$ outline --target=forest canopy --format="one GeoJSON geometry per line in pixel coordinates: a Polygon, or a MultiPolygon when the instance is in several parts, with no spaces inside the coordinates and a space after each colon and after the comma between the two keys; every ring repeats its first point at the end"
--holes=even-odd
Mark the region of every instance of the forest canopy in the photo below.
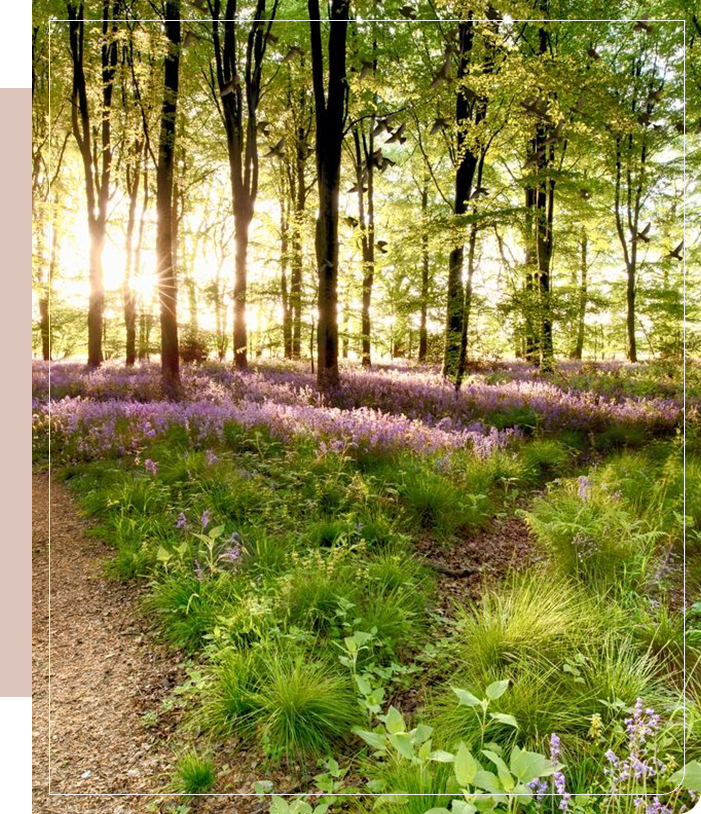
{"type": "Polygon", "coordinates": [[[468,362],[485,357],[524,357],[547,370],[555,357],[601,359],[682,357],[684,326],[696,322],[696,280],[688,280],[684,317],[684,268],[698,264],[699,82],[699,21],[682,2],[604,4],[549,1],[404,3],[332,1],[328,6],[274,0],[65,3],[46,0],[34,4],[33,73],[34,354],[47,358],[86,358],[94,368],[107,358],[133,362],[160,354],[165,377],[177,386],[179,359],[232,358],[239,369],[263,355],[310,359],[322,383],[338,381],[339,362],[407,359],[437,364],[458,387],[468,362]]]}

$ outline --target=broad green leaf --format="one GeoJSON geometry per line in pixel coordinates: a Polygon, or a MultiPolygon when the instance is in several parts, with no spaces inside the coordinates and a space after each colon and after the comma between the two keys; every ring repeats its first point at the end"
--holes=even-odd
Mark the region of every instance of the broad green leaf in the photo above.
{"type": "Polygon", "coordinates": [[[356,682],[359,690],[363,696],[369,696],[372,691],[371,686],[367,679],[362,676],[356,675],[356,682]]]}
{"type": "Polygon", "coordinates": [[[485,692],[487,697],[491,700],[495,700],[501,697],[506,691],[509,685],[509,679],[504,679],[506,680],[497,681],[487,686],[485,692]]]}
{"type": "Polygon", "coordinates": [[[402,714],[392,705],[384,718],[384,721],[388,731],[393,734],[406,731],[406,727],[402,714]]]}
{"type": "Polygon", "coordinates": [[[544,756],[538,753],[520,750],[516,746],[511,754],[510,763],[510,767],[511,771],[521,782],[526,783],[537,777],[547,776],[552,773],[552,762],[544,756]]]}
{"type": "Polygon", "coordinates": [[[273,796],[271,801],[270,810],[270,814],[288,814],[290,811],[290,807],[285,798],[278,796],[273,796]]]}
{"type": "Polygon", "coordinates": [[[417,744],[424,743],[429,738],[430,738],[433,732],[433,727],[423,724],[419,724],[411,733],[412,741],[417,744]]]}
{"type": "Polygon", "coordinates": [[[468,691],[458,688],[452,687],[453,691],[458,697],[460,705],[471,707],[481,706],[481,700],[468,691]]]}
{"type": "Polygon", "coordinates": [[[437,750],[430,753],[429,759],[436,762],[441,762],[446,763],[454,761],[454,755],[446,751],[441,750],[437,750]]]}
{"type": "Polygon", "coordinates": [[[494,720],[517,729],[519,728],[518,722],[516,720],[513,716],[503,713],[495,713],[490,713],[490,717],[494,720]]]}
{"type": "Polygon", "coordinates": [[[671,776],[670,781],[674,787],[679,787],[693,791],[697,793],[701,793],[701,763],[697,761],[691,761],[671,776]]]}
{"type": "Polygon", "coordinates": [[[499,779],[503,787],[507,792],[512,790],[516,784],[516,781],[511,774],[508,767],[502,758],[494,752],[490,750],[483,750],[484,755],[497,766],[497,768],[499,779]]]}
{"type": "Polygon", "coordinates": [[[455,756],[454,765],[454,771],[457,779],[461,786],[465,787],[472,783],[478,768],[477,763],[467,747],[461,743],[455,756]]]}
{"type": "Polygon", "coordinates": [[[163,546],[159,545],[156,556],[158,561],[162,562],[166,565],[173,555],[163,546]]]}
{"type": "Polygon", "coordinates": [[[450,814],[450,811],[448,809],[441,807],[435,807],[437,808],[432,808],[425,812],[425,814],[450,814]]]}
{"type": "Polygon", "coordinates": [[[474,814],[478,810],[476,806],[471,803],[461,800],[452,800],[451,809],[452,814],[474,814]]]}
{"type": "Polygon", "coordinates": [[[373,748],[380,751],[386,751],[386,741],[385,736],[355,727],[351,731],[362,739],[373,748]]]}
{"type": "Polygon", "coordinates": [[[390,742],[399,753],[405,758],[410,759],[414,756],[414,747],[411,741],[409,734],[405,732],[397,732],[389,735],[388,738],[390,742]]]}
{"type": "Polygon", "coordinates": [[[213,528],[209,531],[209,537],[213,540],[218,538],[224,531],[224,525],[220,525],[213,528]]]}

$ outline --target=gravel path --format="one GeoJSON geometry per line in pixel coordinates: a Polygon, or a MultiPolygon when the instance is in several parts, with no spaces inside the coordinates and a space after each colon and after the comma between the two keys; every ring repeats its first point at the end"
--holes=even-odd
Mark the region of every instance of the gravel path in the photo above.
{"type": "Polygon", "coordinates": [[[142,715],[157,710],[175,678],[173,660],[152,640],[133,604],[135,592],[103,578],[102,563],[109,552],[104,543],[85,534],[85,525],[74,505],[67,487],[59,482],[51,484],[51,742],[49,747],[48,719],[49,519],[49,482],[47,474],[33,475],[33,785],[35,814],[71,814],[75,812],[105,812],[127,814],[145,811],[154,798],[129,796],[113,797],[53,796],[57,794],[120,794],[153,793],[163,788],[172,754],[167,742],[173,722],[159,718],[156,727],[145,727],[142,715]],[[47,795],[50,747],[52,796],[47,795]]]}

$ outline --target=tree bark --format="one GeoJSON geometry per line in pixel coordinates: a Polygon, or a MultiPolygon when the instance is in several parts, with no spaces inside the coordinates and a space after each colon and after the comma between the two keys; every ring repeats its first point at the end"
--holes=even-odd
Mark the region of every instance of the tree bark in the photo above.
{"type": "Polygon", "coordinates": [[[123,286],[123,303],[126,339],[126,347],[125,360],[127,366],[134,366],[136,358],[136,299],[132,284],[132,272],[134,255],[133,238],[136,219],[136,210],[141,172],[142,143],[136,142],[133,149],[133,160],[127,164],[126,173],[126,183],[129,205],[125,241],[125,270],[123,286]]]}
{"type": "Polygon", "coordinates": [[[338,275],[338,207],[343,124],[347,107],[346,43],[349,15],[349,0],[331,0],[329,15],[331,21],[328,45],[328,98],[324,89],[324,57],[322,48],[319,0],[308,0],[312,59],[312,71],[316,124],[316,154],[319,207],[315,239],[319,282],[318,288],[317,381],[321,389],[339,384],[337,291],[338,275]]]}
{"type": "Polygon", "coordinates": [[[587,304],[588,266],[588,238],[586,230],[583,227],[580,242],[580,274],[578,303],[576,337],[572,357],[578,360],[582,360],[584,341],[586,308],[587,304]]]}
{"type": "MultiPolygon", "coordinates": [[[[464,314],[464,289],[462,280],[464,257],[464,244],[461,236],[456,239],[449,257],[446,322],[443,375],[454,380],[458,373],[464,314]]],[[[470,119],[471,105],[462,83],[458,89],[456,101],[457,147],[457,167],[455,179],[454,215],[463,215],[467,212],[473,179],[477,165],[477,155],[467,147],[467,136],[466,129],[470,119]]],[[[459,83],[467,74],[474,38],[474,25],[471,12],[469,18],[458,23],[459,55],[457,77],[459,83]]]]}
{"type": "Polygon", "coordinates": [[[374,138],[372,134],[375,120],[372,115],[369,119],[369,136],[365,134],[357,124],[353,131],[355,150],[356,178],[361,236],[363,271],[361,318],[361,363],[364,368],[371,368],[371,337],[372,327],[370,314],[375,270],[375,230],[374,207],[374,138]],[[365,184],[367,184],[367,208],[365,204],[365,184]]]}
{"type": "Polygon", "coordinates": [[[156,244],[161,336],[161,367],[164,392],[171,398],[178,394],[180,383],[177,311],[177,286],[173,252],[173,188],[177,106],[179,86],[179,66],[181,33],[180,0],[167,0],[165,7],[165,31],[168,42],[168,50],[165,58],[164,87],[158,160],[156,201],[157,213],[157,235],[156,244]]]}
{"type": "Polygon", "coordinates": [[[289,258],[289,235],[290,231],[288,206],[284,189],[280,202],[280,228],[281,232],[280,253],[281,293],[283,324],[283,348],[284,358],[292,359],[292,316],[288,286],[287,273],[289,258]]]}
{"type": "Polygon", "coordinates": [[[69,23],[69,40],[72,63],[72,92],[71,97],[72,131],[78,145],[83,165],[86,193],[88,228],[90,240],[89,265],[90,294],[88,312],[88,367],[98,368],[104,359],[102,346],[104,301],[102,254],[105,239],[112,159],[111,132],[111,111],[114,79],[117,60],[116,20],[119,16],[120,2],[115,2],[110,15],[110,2],[103,2],[101,65],[102,104],[100,114],[100,162],[95,152],[93,126],[91,122],[83,58],[85,25],[83,2],[77,5],[71,0],[67,3],[69,23]]]}
{"type": "Polygon", "coordinates": [[[420,318],[419,341],[418,362],[425,362],[428,348],[427,319],[430,278],[429,240],[427,219],[428,201],[428,180],[425,178],[422,190],[422,227],[421,246],[422,268],[420,303],[420,318]]]}
{"type": "Polygon", "coordinates": [[[269,32],[277,10],[278,2],[274,0],[269,19],[265,20],[266,0],[257,0],[253,17],[248,30],[243,77],[239,74],[237,34],[237,0],[227,0],[225,19],[221,20],[221,1],[215,0],[212,9],[212,30],[218,89],[221,96],[220,110],[226,131],[235,233],[236,256],[233,293],[234,297],[234,319],[233,336],[235,365],[239,369],[246,369],[248,360],[248,343],[246,317],[248,232],[253,215],[258,189],[259,160],[257,138],[257,110],[260,99],[262,68],[269,32]],[[220,22],[224,30],[223,44],[220,35],[220,22]]]}

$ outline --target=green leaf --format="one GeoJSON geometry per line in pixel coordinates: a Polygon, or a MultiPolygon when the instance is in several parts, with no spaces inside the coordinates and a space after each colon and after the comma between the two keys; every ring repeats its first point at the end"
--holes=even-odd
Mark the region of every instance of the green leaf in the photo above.
{"type": "Polygon", "coordinates": [[[273,796],[271,802],[270,810],[270,814],[286,814],[290,811],[290,807],[284,797],[277,796],[273,796]]]}
{"type": "Polygon", "coordinates": [[[454,767],[455,775],[461,786],[465,787],[472,783],[478,768],[477,763],[467,747],[461,743],[455,756],[454,767]]]}
{"type": "Polygon", "coordinates": [[[414,755],[414,748],[408,733],[404,732],[391,733],[388,738],[391,743],[399,754],[408,759],[411,759],[414,755]]]}
{"type": "Polygon", "coordinates": [[[515,746],[511,754],[510,763],[511,772],[523,783],[527,783],[537,777],[542,777],[550,774],[554,771],[552,763],[549,759],[538,753],[520,750],[515,746]]]}
{"type": "Polygon", "coordinates": [[[458,697],[460,705],[464,706],[473,707],[481,706],[481,700],[471,693],[465,690],[453,687],[453,691],[458,697]]]}
{"type": "Polygon", "coordinates": [[[505,693],[509,686],[509,679],[494,682],[488,686],[485,691],[487,697],[491,700],[495,700],[501,697],[505,693]]]}
{"type": "Polygon", "coordinates": [[[494,720],[517,729],[519,728],[518,722],[516,720],[513,716],[503,713],[495,713],[490,713],[490,717],[494,720]]]}
{"type": "Polygon", "coordinates": [[[376,733],[361,729],[357,727],[353,727],[351,731],[362,739],[373,748],[380,751],[386,751],[386,741],[385,736],[376,733]]]}
{"type": "Polygon", "coordinates": [[[371,686],[367,679],[362,676],[356,675],[356,682],[359,690],[363,696],[369,696],[372,691],[371,686]]]}
{"type": "Polygon", "coordinates": [[[454,758],[453,754],[446,751],[441,750],[437,750],[429,753],[429,759],[433,761],[438,762],[446,763],[453,762],[454,758]]]}
{"type": "Polygon", "coordinates": [[[452,814],[475,814],[477,811],[477,807],[471,803],[461,800],[456,799],[452,801],[451,808],[452,814]]]}
{"type": "Polygon", "coordinates": [[[701,793],[701,763],[697,761],[691,761],[671,776],[670,781],[675,787],[679,787],[693,791],[697,793],[701,793]]]}
{"type": "Polygon", "coordinates": [[[172,557],[172,553],[167,550],[163,545],[159,545],[156,556],[157,560],[165,564],[167,564],[172,557]]]}
{"type": "Polygon", "coordinates": [[[224,531],[224,525],[220,525],[213,528],[209,531],[209,537],[213,540],[218,538],[224,531]]]}
{"type": "Polygon", "coordinates": [[[420,724],[410,733],[413,742],[420,745],[430,738],[433,732],[433,727],[424,724],[420,724]]]}
{"type": "Polygon", "coordinates": [[[432,808],[425,812],[425,814],[450,814],[450,811],[448,809],[441,807],[435,807],[437,808],[432,808]]]}
{"type": "Polygon", "coordinates": [[[483,754],[498,767],[497,768],[499,779],[503,787],[507,792],[512,790],[516,784],[516,781],[510,772],[508,767],[502,758],[494,752],[490,750],[483,750],[483,754]]]}
{"type": "Polygon", "coordinates": [[[384,718],[384,722],[388,731],[393,734],[407,731],[406,730],[406,726],[402,714],[393,706],[391,706],[384,718]]]}

